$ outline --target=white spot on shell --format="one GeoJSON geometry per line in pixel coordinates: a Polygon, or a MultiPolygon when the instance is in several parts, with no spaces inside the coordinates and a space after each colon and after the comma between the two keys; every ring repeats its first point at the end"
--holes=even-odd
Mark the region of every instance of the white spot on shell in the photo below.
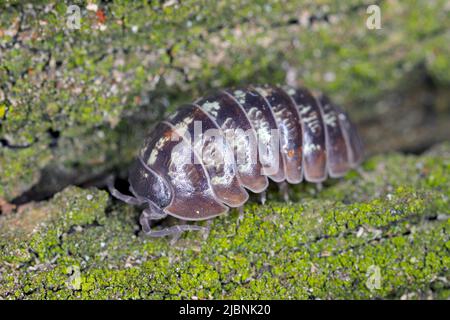
{"type": "Polygon", "coordinates": [[[299,110],[301,115],[305,115],[306,114],[311,110],[311,106],[309,105],[305,105],[302,104],[298,105],[299,110]]]}
{"type": "Polygon", "coordinates": [[[329,112],[324,114],[324,120],[325,124],[329,126],[334,127],[336,126],[336,116],[333,112],[329,112]]]}
{"type": "Polygon", "coordinates": [[[153,149],[147,162],[148,165],[153,165],[155,162],[159,152],[157,151],[159,150],[153,149]]]}
{"type": "Polygon", "coordinates": [[[305,123],[313,133],[316,133],[319,129],[320,131],[320,126],[317,114],[314,110],[314,112],[310,112],[309,114],[306,114],[306,112],[302,113],[301,111],[301,118],[304,124],[305,123]]]}
{"type": "Polygon", "coordinates": [[[168,138],[166,137],[161,137],[157,142],[155,145],[155,146],[151,152],[149,158],[147,162],[148,165],[152,165],[154,164],[159,153],[159,152],[162,148],[166,142],[168,138]]]}
{"type": "Polygon", "coordinates": [[[303,152],[306,153],[310,153],[312,152],[321,150],[321,146],[320,145],[312,144],[305,144],[303,148],[303,152]]]}
{"type": "Polygon", "coordinates": [[[191,176],[196,174],[194,165],[187,165],[190,161],[190,149],[180,143],[174,147],[171,153],[171,158],[168,173],[171,179],[172,184],[175,188],[183,190],[184,192],[191,193],[195,192],[195,187],[190,183],[196,179],[191,179],[191,176]],[[187,170],[190,166],[189,173],[187,170]]]}
{"type": "Polygon", "coordinates": [[[207,112],[211,114],[213,117],[217,117],[217,112],[220,108],[220,104],[216,101],[212,102],[206,102],[202,104],[203,109],[207,112]]]}
{"type": "Polygon", "coordinates": [[[265,97],[269,96],[270,95],[268,91],[266,89],[259,87],[256,88],[256,89],[259,93],[265,97]]]}
{"type": "Polygon", "coordinates": [[[234,90],[234,95],[236,99],[237,99],[239,103],[244,104],[246,99],[245,98],[245,93],[241,90],[236,90],[235,92],[234,90]]]}
{"type": "Polygon", "coordinates": [[[193,116],[189,116],[185,118],[180,122],[174,125],[178,135],[185,135],[183,134],[187,131],[187,127],[193,122],[194,118],[193,116]]]}
{"type": "Polygon", "coordinates": [[[227,176],[229,175],[224,175],[220,176],[216,175],[218,176],[214,176],[211,180],[211,183],[214,185],[229,185],[233,177],[227,176]]]}
{"type": "Polygon", "coordinates": [[[288,90],[287,88],[287,93],[292,96],[294,95],[296,91],[294,90],[296,89],[290,88],[288,90]]]}

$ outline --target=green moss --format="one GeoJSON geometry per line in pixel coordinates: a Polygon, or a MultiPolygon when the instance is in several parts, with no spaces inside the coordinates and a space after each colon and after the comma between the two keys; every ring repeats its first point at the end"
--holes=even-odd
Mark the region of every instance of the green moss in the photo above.
{"type": "Polygon", "coordinates": [[[344,179],[328,184],[321,193],[308,184],[292,189],[294,202],[290,204],[279,202],[277,192],[271,192],[266,206],[251,201],[246,206],[243,220],[239,221],[237,212],[213,220],[206,241],[199,232],[186,233],[173,245],[167,238],[155,239],[136,234],[138,212],[127,205],[111,203],[106,192],[94,189],[67,188],[49,201],[28,206],[19,213],[0,217],[0,230],[4,235],[0,241],[0,297],[5,298],[88,299],[127,298],[175,299],[184,298],[214,299],[221,298],[287,299],[291,298],[448,298],[448,266],[450,262],[449,215],[449,146],[448,142],[421,156],[387,155],[369,159],[364,165],[364,175],[350,174],[344,179]]]}

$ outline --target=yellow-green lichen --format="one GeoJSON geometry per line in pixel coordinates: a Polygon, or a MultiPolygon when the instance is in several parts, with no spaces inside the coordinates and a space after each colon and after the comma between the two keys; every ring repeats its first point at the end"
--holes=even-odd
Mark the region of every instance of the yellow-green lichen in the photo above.
{"type": "Polygon", "coordinates": [[[252,201],[245,205],[245,217],[239,221],[237,212],[214,219],[207,239],[194,232],[185,234],[173,245],[168,238],[156,239],[136,234],[138,212],[130,206],[111,202],[106,192],[94,189],[68,188],[49,201],[33,205],[9,216],[0,217],[0,230],[4,235],[0,241],[0,296],[7,299],[20,298],[72,299],[135,298],[167,299],[190,298],[206,299],[229,298],[327,299],[332,298],[449,298],[448,286],[450,254],[449,223],[449,146],[448,142],[421,156],[407,156],[396,154],[375,157],[365,162],[363,175],[351,174],[326,186],[322,192],[317,192],[309,185],[292,189],[293,203],[281,203],[275,191],[269,194],[269,200],[264,206],[252,201]]]}

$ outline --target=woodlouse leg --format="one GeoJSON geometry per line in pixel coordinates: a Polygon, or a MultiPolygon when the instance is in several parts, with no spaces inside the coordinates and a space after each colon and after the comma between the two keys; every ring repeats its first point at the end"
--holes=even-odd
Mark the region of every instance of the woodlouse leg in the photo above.
{"type": "Polygon", "coordinates": [[[167,218],[167,213],[166,213],[159,208],[154,204],[152,202],[148,202],[149,207],[143,210],[142,212],[139,220],[141,225],[144,232],[144,233],[148,234],[151,230],[151,223],[152,221],[164,219],[166,216],[167,218]]]}
{"type": "Polygon", "coordinates": [[[208,228],[206,227],[195,225],[174,225],[176,226],[169,227],[159,230],[154,230],[150,229],[148,230],[144,230],[145,234],[152,237],[159,237],[170,236],[170,235],[174,236],[174,240],[176,241],[178,239],[182,232],[189,231],[204,231],[204,232],[208,231],[208,228]]]}
{"type": "Polygon", "coordinates": [[[264,191],[260,193],[260,202],[263,206],[264,205],[267,199],[266,196],[266,191],[264,191]]]}
{"type": "Polygon", "coordinates": [[[318,183],[316,183],[316,188],[317,192],[321,192],[323,188],[323,184],[320,182],[318,183]]]}
{"type": "Polygon", "coordinates": [[[107,179],[107,185],[108,189],[112,196],[128,204],[133,205],[139,205],[143,203],[142,201],[136,198],[122,193],[114,187],[114,181],[112,177],[107,179]]]}
{"type": "Polygon", "coordinates": [[[167,214],[162,212],[162,213],[152,211],[150,208],[147,208],[142,211],[141,218],[144,218],[148,220],[160,220],[168,216],[167,215],[167,214]]]}
{"type": "Polygon", "coordinates": [[[204,227],[203,234],[203,239],[206,240],[208,238],[210,230],[210,226],[211,226],[213,222],[212,219],[210,219],[206,221],[206,227],[204,227]]]}
{"type": "Polygon", "coordinates": [[[283,181],[283,182],[278,183],[279,189],[280,194],[285,202],[289,202],[289,187],[287,182],[283,181]]]}
{"type": "Polygon", "coordinates": [[[244,216],[244,206],[240,206],[238,209],[239,214],[237,223],[239,224],[242,220],[243,222],[244,216]]]}
{"type": "Polygon", "coordinates": [[[151,232],[151,221],[154,220],[158,220],[156,219],[149,218],[145,216],[144,212],[140,215],[139,221],[142,227],[144,234],[149,234],[147,233],[151,232]]]}
{"type": "Polygon", "coordinates": [[[359,166],[356,169],[356,170],[361,177],[365,180],[368,180],[369,178],[369,176],[367,172],[365,172],[363,168],[359,166]]]}
{"type": "Polygon", "coordinates": [[[140,217],[140,222],[142,226],[143,232],[147,235],[153,237],[162,237],[172,235],[174,236],[173,242],[177,240],[180,236],[182,232],[187,231],[207,231],[209,228],[195,225],[177,225],[159,230],[152,230],[151,225],[151,221],[160,220],[166,217],[169,215],[159,208],[154,204],[148,201],[149,208],[144,209],[140,217]]]}

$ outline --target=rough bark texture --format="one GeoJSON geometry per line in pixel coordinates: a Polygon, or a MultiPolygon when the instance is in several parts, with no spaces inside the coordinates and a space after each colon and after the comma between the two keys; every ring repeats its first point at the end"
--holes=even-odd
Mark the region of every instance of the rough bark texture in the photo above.
{"type": "Polygon", "coordinates": [[[49,201],[21,207],[21,211],[1,218],[0,298],[40,298],[55,299],[78,298],[197,298],[201,299],[222,298],[322,298],[449,298],[448,286],[450,257],[449,193],[450,145],[444,144],[421,156],[408,156],[393,154],[374,157],[365,162],[363,177],[354,172],[342,180],[327,184],[322,192],[317,193],[314,185],[304,185],[291,190],[293,203],[281,203],[274,191],[265,207],[254,202],[246,204],[244,218],[239,222],[237,212],[213,220],[208,237],[194,232],[185,235],[173,245],[166,239],[152,239],[139,234],[136,221],[138,212],[122,204],[111,204],[108,193],[95,189],[67,188],[49,201]]]}
{"type": "Polygon", "coordinates": [[[388,152],[397,151],[418,153],[450,137],[450,33],[449,6],[447,1],[405,3],[401,1],[376,1],[381,9],[382,30],[366,29],[367,8],[373,1],[324,1],[182,1],[140,3],[112,2],[98,5],[97,10],[81,1],[81,28],[73,31],[66,26],[68,1],[43,5],[19,3],[2,5],[0,23],[0,272],[0,298],[44,298],[195,298],[317,298],[420,297],[448,298],[449,262],[449,145],[444,143],[425,154],[414,156],[388,152]],[[184,236],[172,247],[166,239],[153,240],[137,235],[137,210],[109,200],[108,193],[88,186],[102,186],[102,179],[111,172],[124,177],[127,167],[152,124],[183,102],[188,102],[214,88],[243,84],[264,83],[302,84],[326,92],[353,116],[361,130],[370,158],[364,164],[365,176],[354,173],[316,193],[311,185],[293,188],[294,203],[281,204],[273,191],[265,207],[254,202],[248,203],[244,220],[238,223],[236,213],[214,220],[208,240],[195,233],[184,236]],[[377,267],[382,278],[378,289],[367,284],[377,267]]]}

